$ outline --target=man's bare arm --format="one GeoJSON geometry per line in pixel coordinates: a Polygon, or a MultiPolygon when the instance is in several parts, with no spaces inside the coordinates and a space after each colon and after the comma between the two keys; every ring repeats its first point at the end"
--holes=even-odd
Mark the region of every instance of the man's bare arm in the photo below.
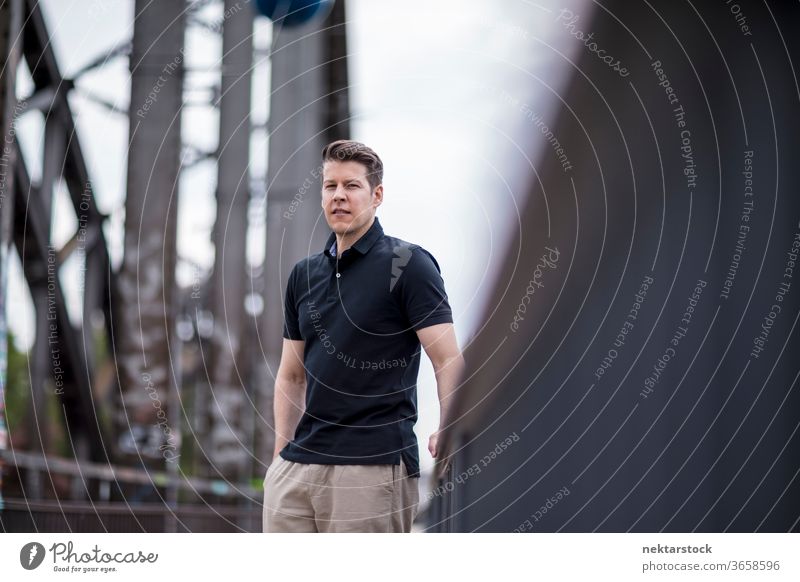
{"type": "Polygon", "coordinates": [[[275,436],[274,459],[277,455],[292,438],[305,407],[306,378],[304,363],[304,341],[290,340],[284,338],[280,363],[275,382],[274,401],[275,436]]]}
{"type": "Polygon", "coordinates": [[[440,417],[439,428],[430,439],[428,448],[434,458],[440,454],[438,444],[438,433],[453,420],[451,411],[453,407],[454,395],[464,370],[464,360],[458,347],[454,329],[452,323],[443,323],[426,327],[416,332],[421,344],[433,365],[437,383],[437,389],[440,406],[440,417]]]}

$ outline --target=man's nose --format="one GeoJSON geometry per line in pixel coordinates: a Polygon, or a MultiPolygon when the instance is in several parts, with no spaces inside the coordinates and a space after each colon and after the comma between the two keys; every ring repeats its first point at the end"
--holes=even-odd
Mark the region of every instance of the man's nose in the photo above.
{"type": "Polygon", "coordinates": [[[345,197],[345,192],[344,187],[337,187],[334,194],[334,200],[343,200],[345,197]]]}

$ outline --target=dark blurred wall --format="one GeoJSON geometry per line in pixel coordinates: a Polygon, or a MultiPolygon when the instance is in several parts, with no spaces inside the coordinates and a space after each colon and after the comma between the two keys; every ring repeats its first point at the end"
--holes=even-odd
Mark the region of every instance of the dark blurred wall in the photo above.
{"type": "Polygon", "coordinates": [[[614,2],[585,14],[552,13],[553,25],[584,45],[576,64],[549,54],[555,66],[573,69],[558,117],[542,121],[521,107],[519,112],[548,143],[522,212],[522,226],[509,248],[486,315],[486,324],[466,351],[469,373],[460,393],[460,417],[445,436],[454,452],[449,473],[432,495],[430,531],[708,532],[797,531],[800,514],[800,420],[798,320],[800,273],[793,262],[800,240],[799,85],[791,64],[800,62],[796,30],[800,17],[797,2],[614,2]],[[540,128],[548,120],[552,133],[540,128]]]}

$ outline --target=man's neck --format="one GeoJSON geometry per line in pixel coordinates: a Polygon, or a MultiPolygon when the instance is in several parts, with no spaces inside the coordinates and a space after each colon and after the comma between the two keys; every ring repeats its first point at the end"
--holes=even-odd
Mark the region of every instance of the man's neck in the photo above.
{"type": "Polygon", "coordinates": [[[343,234],[336,234],[336,254],[340,256],[345,251],[351,247],[356,242],[369,230],[374,223],[375,217],[373,216],[371,220],[357,231],[353,232],[347,232],[343,234]]]}

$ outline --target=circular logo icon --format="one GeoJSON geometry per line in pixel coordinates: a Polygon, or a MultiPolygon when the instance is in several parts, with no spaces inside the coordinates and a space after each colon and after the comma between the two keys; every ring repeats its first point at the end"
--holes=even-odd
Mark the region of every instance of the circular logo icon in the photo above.
{"type": "Polygon", "coordinates": [[[37,542],[30,542],[23,546],[20,552],[20,562],[23,568],[27,570],[32,570],[41,565],[45,557],[45,549],[43,545],[37,542]]]}

